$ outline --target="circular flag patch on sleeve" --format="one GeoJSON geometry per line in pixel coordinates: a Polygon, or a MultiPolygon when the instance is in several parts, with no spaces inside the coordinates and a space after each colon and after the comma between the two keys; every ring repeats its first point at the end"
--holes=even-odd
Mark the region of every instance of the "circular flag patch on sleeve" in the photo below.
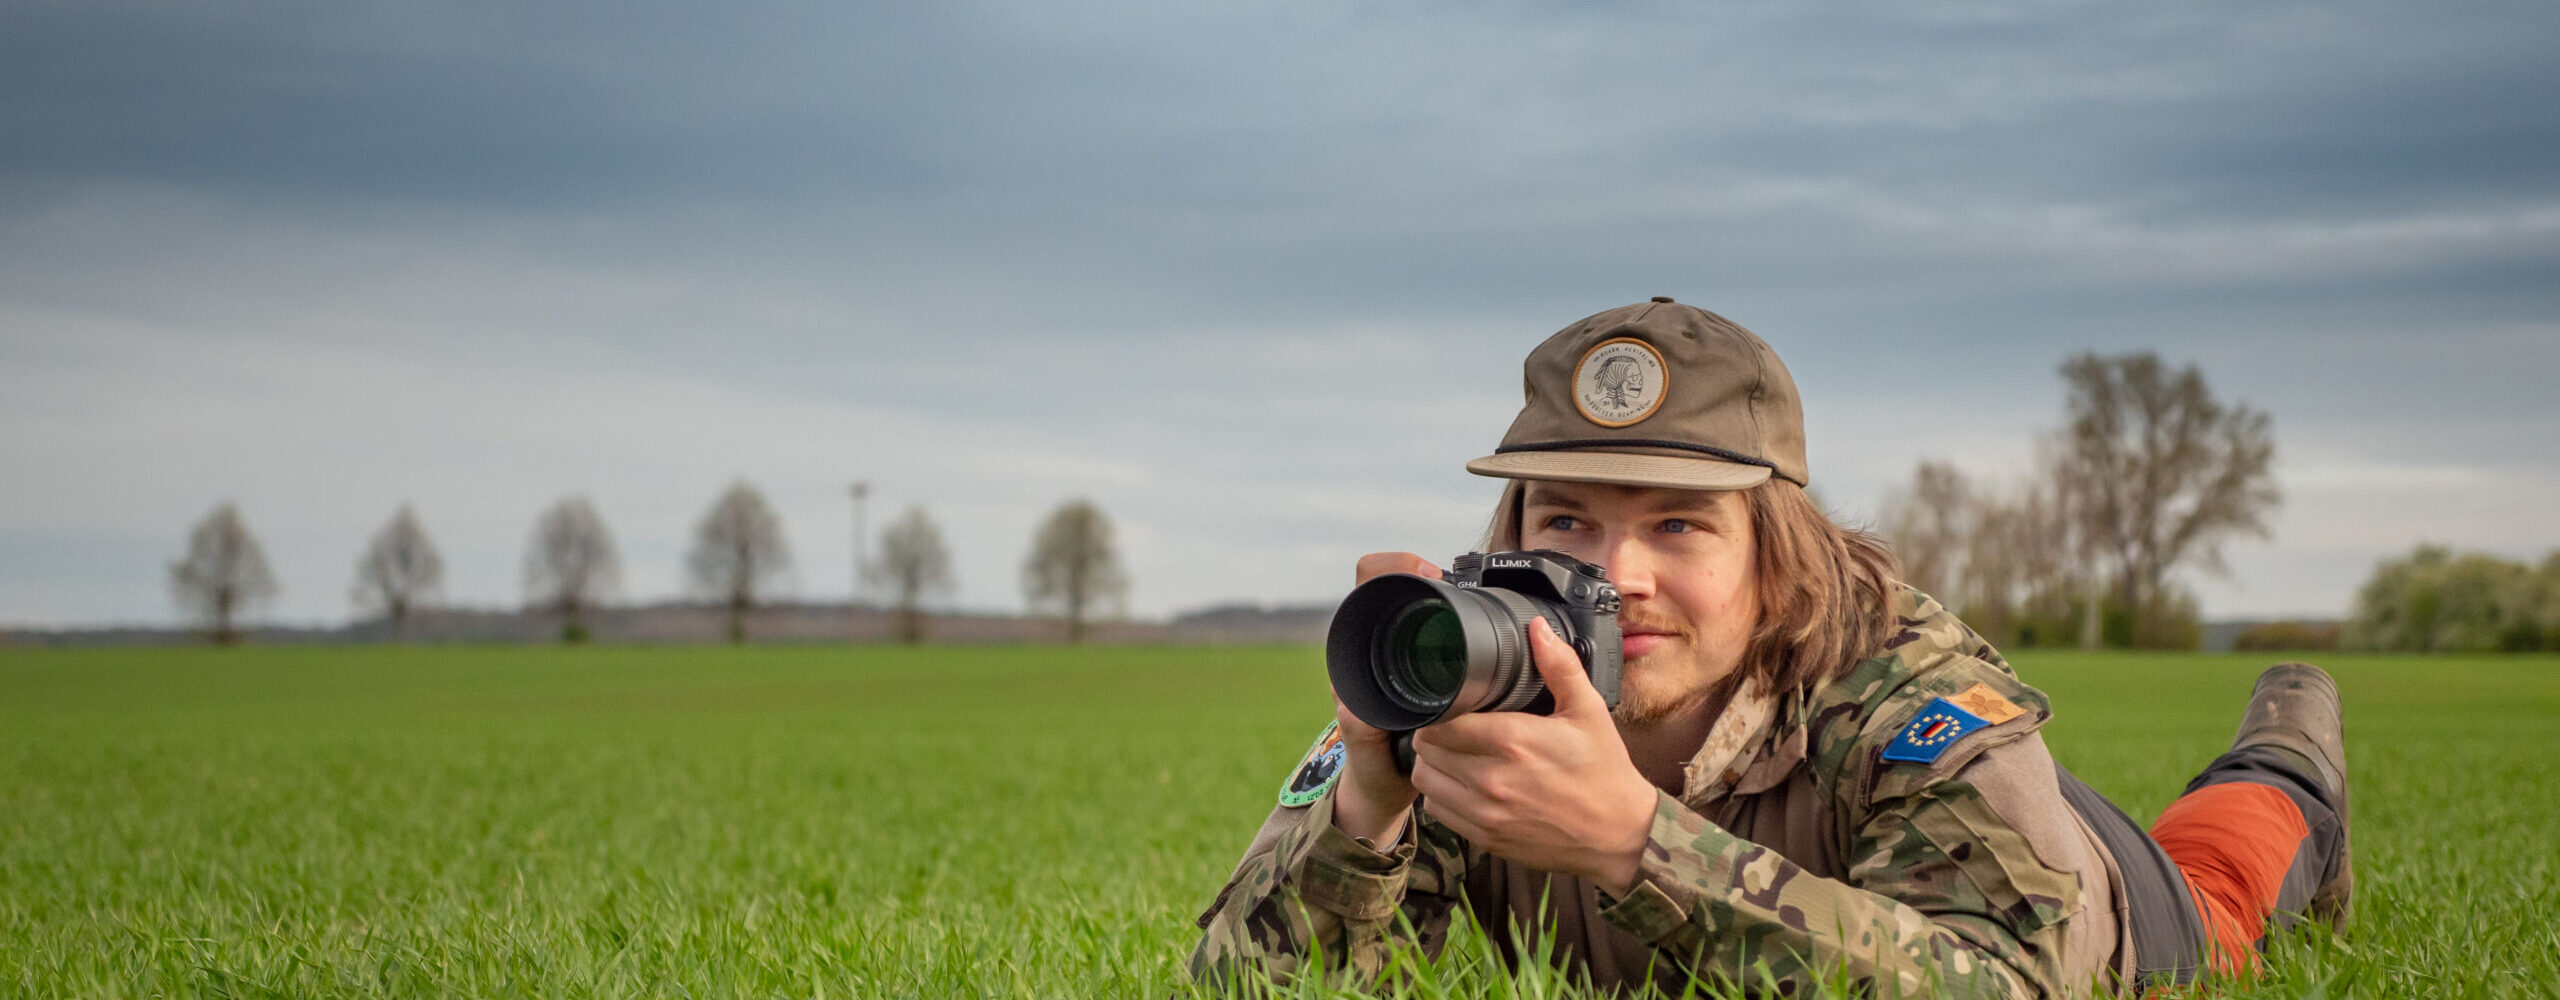
{"type": "Polygon", "coordinates": [[[1325,794],[1333,785],[1341,772],[1346,750],[1338,733],[1339,720],[1328,723],[1280,790],[1279,801],[1283,807],[1300,807],[1310,805],[1325,794]]]}

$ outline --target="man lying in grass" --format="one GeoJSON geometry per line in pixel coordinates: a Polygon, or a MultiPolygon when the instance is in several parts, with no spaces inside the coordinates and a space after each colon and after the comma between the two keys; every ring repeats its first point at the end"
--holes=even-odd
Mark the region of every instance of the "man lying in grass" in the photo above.
{"type": "MultiPolygon", "coordinates": [[[[1763,340],[1716,315],[1661,298],[1585,318],[1545,341],[1525,362],[1527,403],[1494,454],[1469,463],[1470,472],[1509,479],[1488,535],[1487,550],[1552,549],[1601,567],[1620,597],[1624,680],[1614,711],[1543,618],[1526,630],[1532,661],[1553,696],[1553,711],[1459,713],[1413,734],[1410,774],[1400,768],[1389,735],[1342,708],[1199,923],[1205,933],[1189,963],[1194,979],[1297,974],[1313,955],[1375,977],[1398,938],[1435,951],[1462,904],[1507,956],[1544,955],[1604,987],[1655,984],[1674,994],[1699,981],[1801,994],[1844,979],[1867,993],[2018,997],[2126,992],[2250,969],[2269,923],[2305,914],[2336,927],[2348,914],[2346,790],[2337,688],[2317,667],[2283,664],[2262,675],[2231,750],[2205,768],[2147,833],[2052,760],[2038,732],[2051,708],[1991,647],[1934,600],[1898,583],[1894,557],[1871,535],[1837,526],[1807,499],[1801,406],[1791,377],[1763,340]]],[[[1440,573],[1416,554],[1365,556],[1358,576],[1440,573]]]]}

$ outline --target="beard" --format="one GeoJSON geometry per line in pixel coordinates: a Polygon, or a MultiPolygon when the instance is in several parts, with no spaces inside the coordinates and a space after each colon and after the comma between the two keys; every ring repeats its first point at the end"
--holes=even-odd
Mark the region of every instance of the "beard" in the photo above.
{"type": "Polygon", "coordinates": [[[1645,727],[1657,724],[1697,704],[1700,691],[1662,691],[1657,684],[1647,683],[1655,678],[1650,675],[1639,676],[1632,670],[1622,679],[1620,703],[1611,713],[1614,721],[1621,726],[1645,727]]]}
{"type": "Polygon", "coordinates": [[[1623,666],[1619,704],[1611,712],[1613,720],[1622,727],[1647,728],[1710,704],[1719,705],[1733,692],[1741,671],[1733,666],[1716,672],[1697,662],[1697,647],[1691,635],[1674,632],[1683,640],[1623,666]]]}
{"type": "Polygon", "coordinates": [[[1611,715],[1619,725],[1641,727],[1658,723],[1681,710],[1687,693],[1671,682],[1685,665],[1678,659],[1696,648],[1685,630],[1631,607],[1621,612],[1619,623],[1622,630],[1667,634],[1674,640],[1622,665],[1619,701],[1611,715]]]}

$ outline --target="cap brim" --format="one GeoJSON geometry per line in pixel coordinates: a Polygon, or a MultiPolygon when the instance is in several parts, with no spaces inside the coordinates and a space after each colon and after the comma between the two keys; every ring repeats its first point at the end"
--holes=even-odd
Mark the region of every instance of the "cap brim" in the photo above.
{"type": "Polygon", "coordinates": [[[1745,489],[1769,480],[1773,471],[1766,467],[1708,459],[1652,454],[1583,450],[1511,452],[1487,456],[1466,463],[1467,470],[1477,475],[1508,479],[1562,481],[1713,491],[1745,489]]]}

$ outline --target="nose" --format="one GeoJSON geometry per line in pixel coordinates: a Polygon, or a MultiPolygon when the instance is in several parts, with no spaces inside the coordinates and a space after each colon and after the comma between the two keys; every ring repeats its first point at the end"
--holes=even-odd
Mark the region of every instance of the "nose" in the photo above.
{"type": "Polygon", "coordinates": [[[1632,600],[1650,597],[1653,590],[1654,570],[1649,552],[1639,539],[1631,535],[1613,535],[1605,539],[1599,562],[1607,577],[1623,599],[1632,600]]]}

